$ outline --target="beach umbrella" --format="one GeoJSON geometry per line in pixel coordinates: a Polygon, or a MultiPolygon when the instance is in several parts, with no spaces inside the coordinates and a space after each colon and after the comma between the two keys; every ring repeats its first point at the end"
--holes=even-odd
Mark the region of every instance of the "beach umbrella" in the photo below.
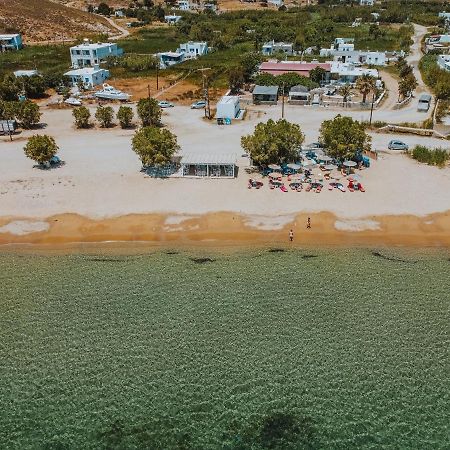
{"type": "Polygon", "coordinates": [[[271,164],[267,167],[270,169],[274,171],[280,171],[281,169],[282,168],[278,165],[275,164],[271,164]]]}
{"type": "Polygon", "coordinates": [[[357,165],[357,163],[353,161],[347,160],[348,161],[344,161],[343,164],[346,167],[356,167],[357,165]]]}
{"type": "Polygon", "coordinates": [[[299,170],[301,167],[301,165],[293,163],[289,164],[287,164],[287,167],[294,170],[299,170]]]}
{"type": "Polygon", "coordinates": [[[337,169],[337,166],[333,164],[327,164],[329,165],[325,165],[324,168],[328,171],[334,170],[337,169]]]}
{"type": "Polygon", "coordinates": [[[334,159],[326,155],[322,155],[324,156],[320,156],[317,158],[321,161],[325,162],[329,162],[333,160],[334,159]]]}
{"type": "Polygon", "coordinates": [[[307,160],[302,163],[302,166],[306,168],[310,168],[317,165],[315,162],[307,160]]]}
{"type": "Polygon", "coordinates": [[[272,178],[278,178],[282,175],[279,173],[277,173],[273,172],[269,174],[269,177],[272,178]]]}
{"type": "Polygon", "coordinates": [[[313,150],[315,154],[319,157],[324,155],[324,150],[320,149],[315,149],[313,150]]]}

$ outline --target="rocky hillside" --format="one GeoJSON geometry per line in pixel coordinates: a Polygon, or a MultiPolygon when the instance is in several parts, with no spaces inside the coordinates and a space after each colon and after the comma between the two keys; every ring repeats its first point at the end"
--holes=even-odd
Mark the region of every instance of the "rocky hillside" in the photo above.
{"type": "Polygon", "coordinates": [[[91,34],[108,33],[116,34],[116,31],[107,21],[102,18],[97,17],[75,8],[68,7],[59,3],[48,0],[0,0],[0,31],[7,32],[17,31],[22,32],[25,42],[69,39],[91,34]]]}

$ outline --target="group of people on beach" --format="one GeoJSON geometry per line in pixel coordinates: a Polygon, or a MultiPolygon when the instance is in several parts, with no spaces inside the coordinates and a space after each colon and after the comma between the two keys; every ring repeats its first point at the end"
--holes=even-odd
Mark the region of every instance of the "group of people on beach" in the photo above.
{"type": "MultiPolygon", "coordinates": [[[[290,229],[289,234],[289,238],[290,242],[293,242],[294,238],[294,233],[292,229],[290,229]]],[[[306,227],[307,229],[311,229],[311,220],[309,216],[307,219],[306,227]]]]}

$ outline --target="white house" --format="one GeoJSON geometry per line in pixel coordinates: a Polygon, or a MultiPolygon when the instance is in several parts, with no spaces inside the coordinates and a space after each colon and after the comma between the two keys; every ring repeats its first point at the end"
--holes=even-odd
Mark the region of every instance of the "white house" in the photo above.
{"type": "Polygon", "coordinates": [[[387,64],[387,59],[386,52],[379,52],[355,50],[353,40],[342,38],[336,38],[333,45],[329,48],[320,50],[320,56],[326,57],[329,56],[333,56],[334,61],[359,65],[365,64],[369,65],[384,66],[387,64]]]}
{"type": "Polygon", "coordinates": [[[120,56],[123,54],[123,50],[118,47],[116,43],[92,43],[88,40],[85,39],[83,43],[70,48],[71,59],[73,68],[88,67],[97,64],[111,56],[120,56]]]}
{"type": "Polygon", "coordinates": [[[360,5],[363,6],[374,6],[375,1],[373,0],[360,0],[360,5]]]}
{"type": "Polygon", "coordinates": [[[14,71],[14,76],[17,78],[23,77],[27,77],[38,76],[39,74],[40,73],[36,70],[16,70],[18,71],[14,71]]]}
{"type": "Polygon", "coordinates": [[[181,44],[180,45],[176,52],[182,54],[184,59],[191,59],[196,58],[199,56],[206,55],[209,51],[207,42],[197,42],[189,41],[189,42],[181,44]]]}
{"type": "Polygon", "coordinates": [[[169,24],[169,25],[173,25],[179,22],[182,18],[182,16],[176,15],[169,15],[165,16],[165,22],[169,24]]]}
{"type": "Polygon", "coordinates": [[[16,33],[14,34],[0,34],[0,52],[6,51],[9,50],[19,50],[23,48],[23,46],[21,34],[16,33]]]}
{"type": "Polygon", "coordinates": [[[192,8],[191,7],[189,0],[178,0],[177,5],[177,9],[178,9],[182,11],[188,11],[192,8]]]}
{"type": "Polygon", "coordinates": [[[357,78],[363,75],[369,75],[378,78],[379,76],[378,70],[359,67],[355,67],[355,66],[351,64],[334,61],[331,65],[331,75],[336,79],[341,82],[348,83],[352,83],[356,82],[357,78]]]}
{"type": "Polygon", "coordinates": [[[109,76],[109,71],[101,68],[97,65],[93,67],[87,67],[76,69],[71,70],[65,73],[64,75],[70,78],[71,83],[74,87],[76,85],[81,81],[86,88],[91,88],[95,86],[103,84],[109,76]]]}
{"type": "Polygon", "coordinates": [[[160,61],[159,65],[161,69],[165,69],[170,67],[170,66],[178,64],[184,61],[184,56],[182,53],[178,52],[160,52],[155,55],[159,60],[160,61]]]}
{"type": "Polygon", "coordinates": [[[438,66],[443,70],[448,71],[450,72],[450,55],[446,55],[442,54],[443,55],[439,55],[437,61],[438,66]]]}
{"type": "Polygon", "coordinates": [[[265,43],[262,47],[262,51],[263,55],[269,56],[274,54],[275,53],[284,53],[287,55],[293,55],[294,52],[292,43],[276,42],[273,39],[272,41],[265,43]]]}
{"type": "Polygon", "coordinates": [[[240,113],[240,101],[238,96],[228,96],[226,95],[221,98],[217,104],[216,115],[216,119],[228,119],[232,120],[238,117],[240,113]]]}
{"type": "Polygon", "coordinates": [[[284,0],[268,0],[267,3],[273,5],[278,8],[279,7],[283,6],[284,4],[284,0]]]}

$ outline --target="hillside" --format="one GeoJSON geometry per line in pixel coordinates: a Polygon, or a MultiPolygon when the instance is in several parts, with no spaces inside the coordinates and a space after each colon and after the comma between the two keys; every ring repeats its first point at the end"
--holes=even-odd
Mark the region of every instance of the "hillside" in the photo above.
{"type": "Polygon", "coordinates": [[[25,42],[70,39],[89,34],[110,33],[115,31],[108,22],[103,19],[79,10],[72,8],[47,0],[0,0],[0,31],[20,31],[23,35],[25,42]]]}

